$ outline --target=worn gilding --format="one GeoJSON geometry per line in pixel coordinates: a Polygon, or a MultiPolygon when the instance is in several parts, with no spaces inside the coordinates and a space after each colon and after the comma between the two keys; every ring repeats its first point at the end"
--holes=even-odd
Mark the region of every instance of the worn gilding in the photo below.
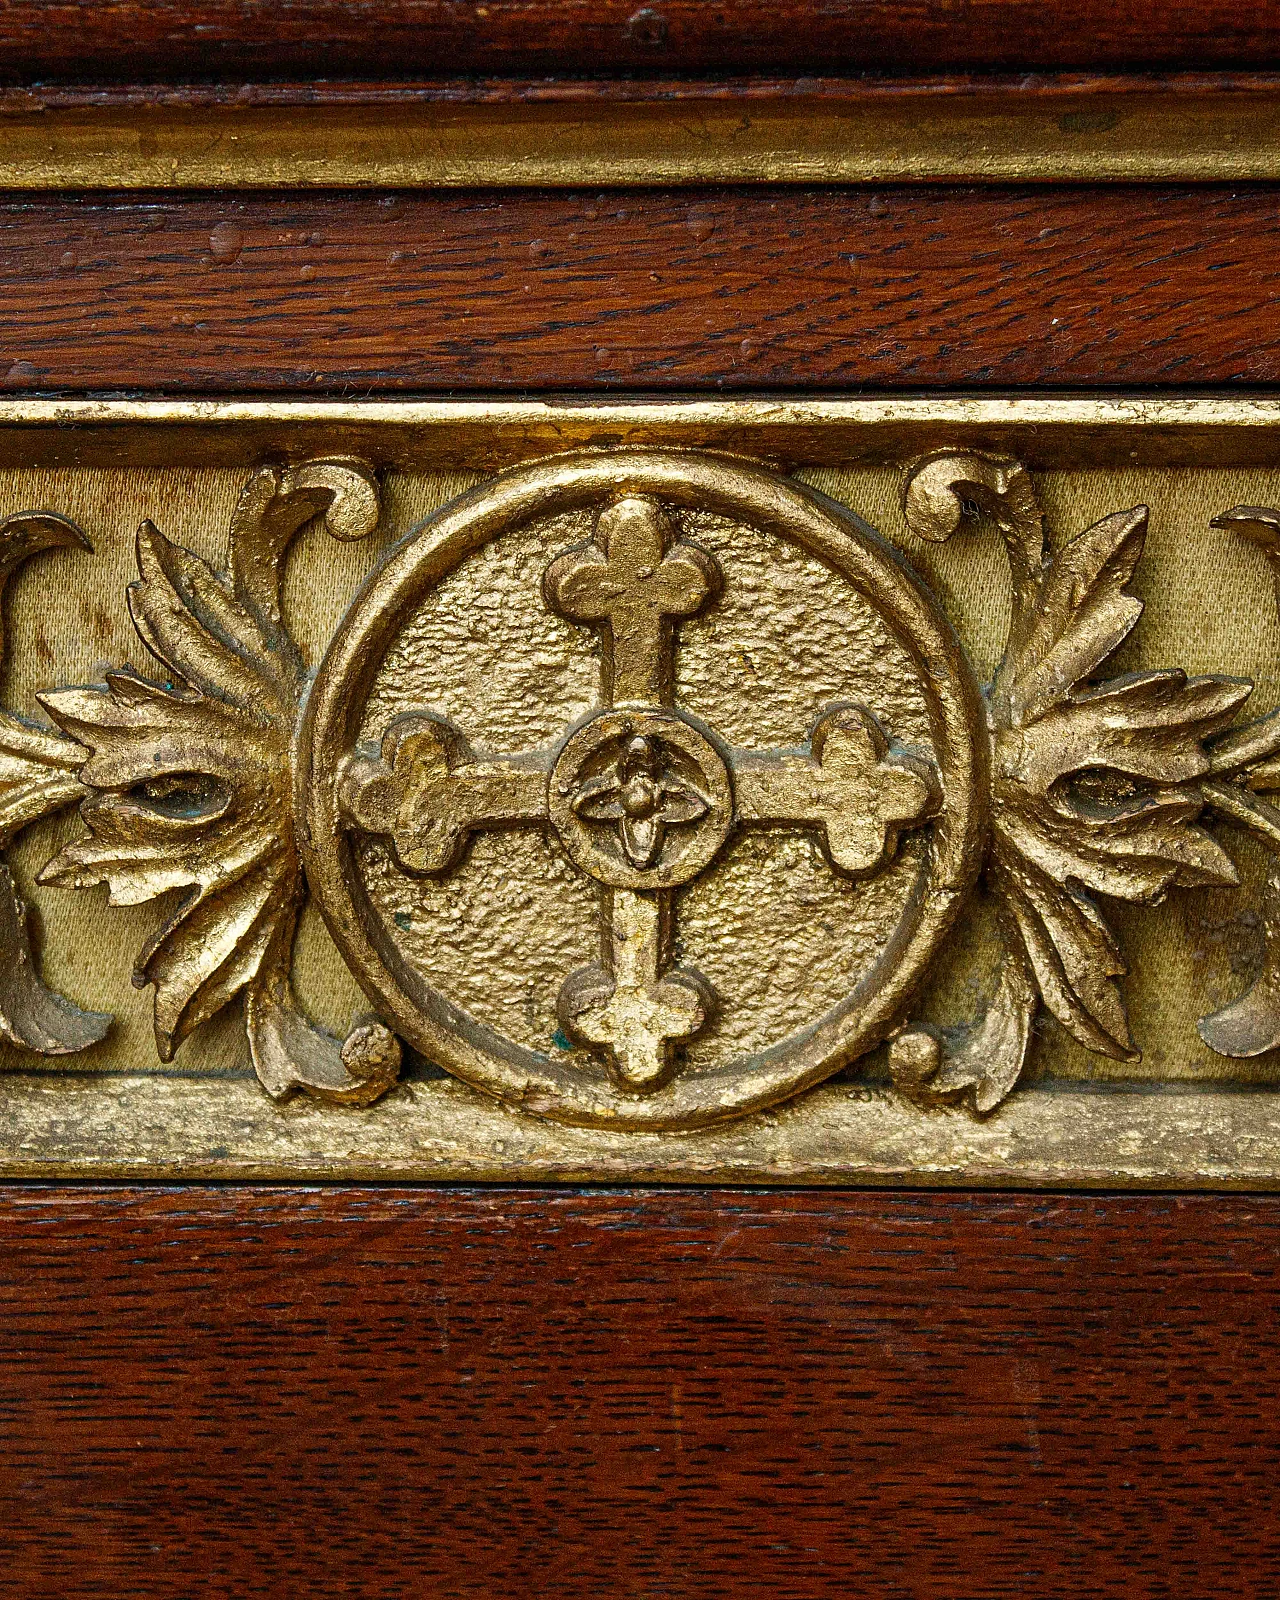
{"type": "Polygon", "coordinates": [[[331,87],[323,103],[287,103],[288,91],[188,91],[183,104],[150,103],[130,90],[97,92],[90,104],[69,90],[22,91],[0,102],[0,182],[20,190],[311,187],[582,186],[709,183],[1118,182],[1269,181],[1280,175],[1280,121],[1272,82],[1237,78],[1221,88],[1041,82],[1033,92],[1009,83],[835,81],[781,92],[778,85],[686,84],[648,95],[643,84],[622,86],[611,95],[576,93],[572,85],[534,87],[519,101],[486,98],[482,88],[430,94],[406,85],[363,100],[358,86],[331,87]]]}
{"type": "MultiPolygon", "coordinates": [[[[866,1181],[1280,1183],[1272,1104],[1280,1074],[1277,896],[1275,555],[1280,473],[1258,465],[1266,407],[1191,400],[1165,406],[1041,401],[1025,423],[1016,405],[914,402],[878,419],[872,403],[631,408],[627,445],[555,451],[493,476],[488,463],[516,438],[498,406],[479,470],[463,475],[484,416],[390,405],[359,419],[303,407],[74,414],[84,431],[41,442],[39,413],[14,414],[26,458],[83,447],[84,466],[8,467],[0,477],[0,525],[17,561],[38,554],[14,589],[9,746],[14,916],[0,931],[7,945],[0,1155],[5,1171],[866,1181]],[[134,471],[93,465],[107,427],[154,464],[134,471]],[[767,462],[741,453],[752,429],[771,443],[767,462]],[[256,466],[178,465],[189,452],[256,466]],[[302,455],[296,442],[319,426],[327,449],[302,455]]],[[[541,418],[572,437],[579,407],[541,418]]]]}

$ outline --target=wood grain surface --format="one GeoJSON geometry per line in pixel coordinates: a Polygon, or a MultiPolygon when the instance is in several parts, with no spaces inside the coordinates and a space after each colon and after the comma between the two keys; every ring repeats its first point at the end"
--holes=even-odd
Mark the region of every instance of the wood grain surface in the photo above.
{"type": "Polygon", "coordinates": [[[10,391],[109,390],[327,392],[770,389],[1267,384],[1280,379],[1280,331],[1273,310],[1280,279],[1280,211],[1272,188],[803,189],[791,187],[594,193],[505,191],[162,198],[60,197],[0,205],[0,385],[10,391]]]}
{"type": "Polygon", "coordinates": [[[516,1190],[49,1189],[0,1191],[0,1413],[5,1597],[360,1596],[771,1597],[775,1600],[1053,1600],[1057,1597],[1273,1597],[1280,1574],[1277,1270],[1280,1199],[516,1190]]]}
{"type": "Polygon", "coordinates": [[[92,5],[66,0],[0,0],[0,69],[7,78],[181,76],[188,77],[374,74],[719,72],[1047,66],[1260,65],[1280,59],[1280,8],[1271,0],[1126,0],[1061,0],[1052,6],[1031,0],[757,0],[651,0],[383,0],[375,7],[359,0],[124,0],[92,5]]]}

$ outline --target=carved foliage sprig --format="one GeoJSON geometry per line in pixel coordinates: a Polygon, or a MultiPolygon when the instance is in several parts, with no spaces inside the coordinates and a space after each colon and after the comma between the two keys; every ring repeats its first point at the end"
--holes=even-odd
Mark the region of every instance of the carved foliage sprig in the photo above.
{"type": "Polygon", "coordinates": [[[325,459],[288,469],[262,468],[247,482],[232,519],[225,572],[215,569],[144,521],[137,535],[138,580],[127,594],[137,634],[169,675],[159,682],[128,669],[109,673],[104,685],[56,690],[40,698],[59,725],[90,754],[79,776],[91,791],[80,809],[89,833],[66,847],[44,870],[40,881],[78,889],[106,883],[112,904],[136,904],[177,889],[184,897],[137,958],[134,982],[153,985],[157,1049],[167,1061],[186,1036],[243,991],[252,1057],[261,1082],[277,1098],[301,1088],[325,1098],[367,1103],[385,1090],[399,1070],[399,1046],[380,1024],[361,1024],[343,1045],[314,1027],[297,1009],[288,973],[304,887],[292,816],[292,746],[308,670],[283,621],[280,604],[284,554],[296,531],[320,513],[336,537],[360,538],[377,524],[377,484],[363,463],[325,459]]]}
{"type": "MultiPolygon", "coordinates": [[[[1253,1057],[1280,1047],[1280,806],[1275,798],[1280,792],[1280,711],[1275,711],[1215,740],[1210,749],[1211,775],[1204,787],[1207,803],[1220,818],[1261,842],[1271,861],[1260,905],[1263,940],[1262,967],[1251,987],[1240,997],[1198,1022],[1199,1032],[1207,1045],[1221,1055],[1238,1058],[1253,1057]]],[[[1262,548],[1271,564],[1280,602],[1280,510],[1239,505],[1213,519],[1213,527],[1238,532],[1262,548]]]]}
{"type": "Polygon", "coordinates": [[[986,693],[992,750],[992,822],[987,876],[998,902],[1005,955],[994,998],[978,1022],[962,1030],[907,1029],[891,1047],[891,1066],[901,1087],[927,1099],[965,1094],[980,1113],[992,1110],[1011,1091],[1023,1069],[1035,1014],[1041,1002],[1086,1049],[1121,1060],[1138,1059],[1117,980],[1126,966],[1095,895],[1154,905],[1171,888],[1235,883],[1231,860],[1196,821],[1205,803],[1200,781],[1211,771],[1203,741],[1223,728],[1249,693],[1250,684],[1221,677],[1188,678],[1180,669],[1138,672],[1097,682],[1094,676],[1135,627],[1143,604],[1126,590],[1143,549],[1148,511],[1142,506],[1107,516],[1052,555],[1047,552],[1043,517],[1029,474],[1017,462],[975,452],[943,452],[918,463],[908,477],[903,504],[912,530],[931,540],[946,540],[959,525],[963,501],[974,501],[996,521],[1004,540],[1013,581],[1012,612],[1005,655],[986,693]]]}
{"type": "MultiPolygon", "coordinates": [[[[28,932],[29,910],[17,890],[9,867],[0,860],[0,1037],[43,1056],[75,1053],[103,1039],[112,1021],[111,1015],[83,1010],[43,985],[36,969],[28,932]]],[[[0,850],[4,850],[21,829],[80,800],[86,793],[76,774],[86,754],[78,744],[0,708],[0,850]]],[[[0,596],[18,567],[36,553],[59,546],[92,550],[83,532],[67,518],[53,513],[34,511],[15,514],[0,520],[0,596]]],[[[5,646],[0,634],[0,657],[5,646]]]]}

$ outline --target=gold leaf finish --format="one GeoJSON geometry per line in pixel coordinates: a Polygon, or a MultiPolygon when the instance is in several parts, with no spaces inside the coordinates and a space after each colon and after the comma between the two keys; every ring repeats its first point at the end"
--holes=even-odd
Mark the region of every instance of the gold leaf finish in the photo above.
{"type": "Polygon", "coordinates": [[[986,695],[992,752],[992,833],[988,864],[991,886],[1003,905],[1007,964],[987,1015],[944,1056],[908,1033],[895,1041],[890,1064],[913,1094],[971,1093],[975,1110],[990,1111],[1014,1087],[1025,1059],[1035,1007],[1041,1001],[1084,1048],[1121,1059],[1137,1057],[1118,983],[1126,965],[1094,894],[1154,905],[1171,888],[1235,883],[1230,859],[1197,821],[1205,802],[1198,782],[1211,768],[1203,741],[1223,728],[1251,691],[1251,684],[1215,677],[1189,679],[1181,670],[1149,671],[1098,682],[1092,678],[1136,626],[1143,604],[1126,591],[1142,551],[1148,511],[1142,506],[1108,516],[1050,555],[1045,550],[1044,519],[1029,476],[1018,462],[972,453],[934,455],[911,469],[903,492],[907,523],[925,538],[944,540],[959,526],[962,501],[969,496],[995,520],[1005,543],[1014,589],[1006,652],[986,695]]]}
{"type": "Polygon", "coordinates": [[[10,505],[62,504],[0,521],[3,573],[50,543],[48,591],[24,584],[12,614],[15,667],[0,723],[0,1050],[0,1168],[83,1172],[792,1181],[1280,1183],[1280,716],[1276,674],[1280,475],[1260,457],[1280,418],[1265,402],[1028,401],[577,406],[425,404],[299,406],[70,404],[60,439],[24,401],[0,450],[75,451],[87,465],[0,474],[10,505]],[[107,986],[117,925],[154,1021],[155,1047],[127,984],[107,986]],[[49,979],[104,1011],[81,1013],[38,982],[32,944],[43,925],[49,979]],[[69,579],[78,532],[90,528],[100,556],[69,579]],[[163,467],[96,466],[103,461],[153,452],[163,467]],[[85,1152],[115,1116],[115,1154],[85,1152]],[[276,428],[279,465],[250,465],[276,428]],[[804,464],[790,477],[747,448],[804,464]]]}
{"type": "Polygon", "coordinates": [[[1052,81],[1052,93],[1029,95],[1019,83],[985,82],[980,93],[939,93],[937,80],[876,79],[747,83],[619,84],[617,93],[575,95],[573,83],[551,83],[514,101],[489,95],[485,84],[445,84],[437,97],[417,85],[391,86],[367,100],[350,84],[326,103],[270,104],[273,88],[264,85],[259,102],[229,88],[194,89],[179,103],[133,103],[130,89],[22,90],[6,105],[0,174],[5,189],[264,189],[560,186],[578,190],[625,185],[936,183],[1272,182],[1280,176],[1280,123],[1269,84],[1236,78],[1218,88],[1199,81],[1191,93],[1165,80],[1052,81]]]}
{"type": "Polygon", "coordinates": [[[281,623],[282,557],[301,525],[324,512],[345,537],[360,537],[377,523],[377,491],[372,475],[359,462],[333,461],[256,472],[246,485],[231,522],[226,573],[169,541],[151,522],[144,522],[136,535],[139,581],[129,587],[129,607],[138,636],[170,677],[161,683],[130,670],[109,673],[103,687],[71,688],[45,694],[41,701],[65,732],[90,752],[79,779],[93,791],[80,808],[89,836],[73,842],[45,867],[40,881],[79,890],[106,883],[112,905],[135,905],[174,890],[183,892],[177,910],[138,955],[133,982],[154,987],[155,1044],[166,1061],[189,1034],[246,990],[249,1042],[263,1087],[279,1098],[300,1087],[317,1096],[365,1102],[383,1091],[394,1076],[380,1063],[365,1081],[351,1078],[337,1042],[317,1033],[295,1009],[287,977],[303,886],[292,816],[292,749],[295,724],[307,677],[303,659],[281,623]]]}

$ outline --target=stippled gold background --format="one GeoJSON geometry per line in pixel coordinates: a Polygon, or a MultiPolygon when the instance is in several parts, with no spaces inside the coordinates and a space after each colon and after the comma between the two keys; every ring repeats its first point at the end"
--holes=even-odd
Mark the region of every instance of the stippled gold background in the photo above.
{"type": "MultiPolygon", "coordinates": [[[[778,537],[711,513],[681,512],[680,532],[718,560],[724,585],[716,604],[680,625],[675,656],[675,701],[735,747],[760,750],[800,746],[823,709],[849,700],[868,706],[899,742],[929,752],[929,715],[917,667],[878,611],[816,557],[778,537]]],[[[676,955],[706,978],[718,1000],[713,1024],[682,1052],[685,1072],[716,1069],[751,1056],[816,1022],[874,968],[927,868],[923,835],[911,836],[889,867],[868,881],[853,882],[831,871],[813,831],[750,830],[734,837],[716,863],[677,896],[676,955]]],[[[448,716],[477,749],[510,752],[546,749],[600,702],[598,633],[576,626],[546,608],[541,576],[557,553],[590,537],[594,519],[580,511],[532,520],[509,531],[456,567],[405,619],[374,679],[361,734],[375,749],[393,716],[425,705],[448,716]]],[[[564,977],[599,956],[598,889],[572,867],[555,837],[512,830],[476,839],[461,863],[442,880],[413,879],[398,871],[384,842],[368,840],[357,854],[372,907],[381,914],[386,935],[436,991],[506,1037],[534,1050],[572,1052],[555,1010],[564,977]]],[[[571,1064],[594,1070],[585,1053],[571,1064]]]]}

